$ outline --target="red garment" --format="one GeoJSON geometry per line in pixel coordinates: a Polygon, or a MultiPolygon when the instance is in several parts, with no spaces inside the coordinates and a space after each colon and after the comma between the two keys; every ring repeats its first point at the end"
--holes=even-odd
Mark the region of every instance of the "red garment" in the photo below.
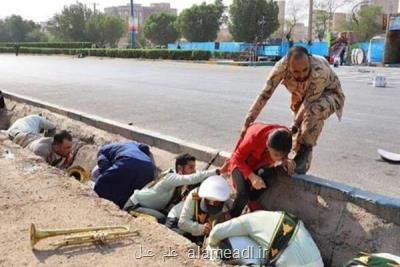
{"type": "Polygon", "coordinates": [[[266,165],[271,165],[275,163],[271,158],[270,154],[267,147],[267,140],[270,134],[276,129],[285,128],[283,129],[290,130],[286,127],[281,125],[276,124],[254,123],[248,127],[245,135],[233,152],[231,157],[229,161],[230,171],[232,171],[237,167],[247,179],[250,174],[254,171],[266,165]]]}

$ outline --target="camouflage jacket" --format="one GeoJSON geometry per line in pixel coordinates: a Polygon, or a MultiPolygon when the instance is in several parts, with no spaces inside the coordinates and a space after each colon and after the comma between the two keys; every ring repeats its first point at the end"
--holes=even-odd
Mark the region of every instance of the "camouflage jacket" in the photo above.
{"type": "Polygon", "coordinates": [[[247,126],[254,122],[267,102],[270,98],[278,85],[281,83],[286,87],[291,94],[291,110],[295,113],[298,111],[303,101],[306,106],[316,101],[321,98],[321,96],[329,97],[332,103],[332,105],[340,121],[341,118],[345,97],[342,90],[339,78],[331,68],[325,58],[318,56],[310,56],[311,62],[311,73],[309,79],[304,82],[297,82],[289,71],[288,68],[288,59],[285,57],[275,64],[267,79],[265,86],[254,102],[247,115],[245,125],[247,126]]]}

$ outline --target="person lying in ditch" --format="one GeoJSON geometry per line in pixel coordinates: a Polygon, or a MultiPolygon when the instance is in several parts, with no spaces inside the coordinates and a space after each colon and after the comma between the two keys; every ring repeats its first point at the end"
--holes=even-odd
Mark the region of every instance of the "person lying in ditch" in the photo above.
{"type": "Polygon", "coordinates": [[[105,145],[101,147],[97,155],[97,165],[94,180],[95,180],[94,191],[101,197],[107,199],[115,203],[122,209],[135,190],[140,190],[147,184],[154,180],[156,176],[156,169],[150,149],[147,145],[131,141],[125,141],[105,145]]]}
{"type": "Polygon", "coordinates": [[[69,132],[64,130],[57,133],[52,137],[44,137],[36,136],[34,140],[30,139],[28,145],[27,143],[26,148],[30,150],[37,155],[43,158],[46,162],[52,166],[62,169],[66,169],[71,166],[73,161],[72,150],[72,137],[69,132]]]}
{"type": "Polygon", "coordinates": [[[205,244],[207,248],[207,255],[213,259],[222,259],[233,265],[282,266],[295,266],[320,267],[324,266],[320,252],[317,246],[301,220],[288,213],[279,211],[257,211],[255,212],[246,214],[217,225],[212,230],[205,244]]]}
{"type": "MultiPolygon", "coordinates": [[[[184,186],[194,185],[200,183],[205,179],[211,176],[220,174],[220,169],[196,172],[196,158],[189,154],[182,154],[177,157],[175,161],[175,168],[171,168],[164,171],[153,181],[140,190],[135,190],[128,200],[125,204],[123,209],[133,214],[146,214],[155,217],[161,223],[165,223],[165,217],[171,209],[174,206],[183,200],[183,190],[184,186]]],[[[173,219],[169,220],[167,224],[173,227],[177,225],[178,216],[175,220],[173,219]]]]}
{"type": "Polygon", "coordinates": [[[191,191],[185,200],[183,206],[178,223],[178,227],[182,234],[193,242],[200,246],[203,244],[205,236],[208,236],[215,224],[222,222],[226,220],[225,214],[229,210],[230,190],[230,186],[224,177],[220,176],[211,176],[201,183],[201,185],[191,191]]]}
{"type": "Polygon", "coordinates": [[[237,193],[230,213],[232,217],[237,217],[241,215],[244,208],[247,204],[251,212],[260,209],[258,200],[265,190],[268,179],[276,174],[276,166],[281,166],[291,175],[295,168],[295,164],[293,160],[287,159],[292,147],[292,135],[288,128],[284,126],[276,124],[267,124],[259,122],[250,125],[244,137],[240,139],[229,160],[229,169],[231,172],[232,181],[237,193]]]}
{"type": "Polygon", "coordinates": [[[49,137],[54,135],[56,131],[56,126],[51,122],[42,116],[40,115],[30,115],[19,119],[14,122],[7,131],[10,139],[15,143],[23,147],[25,147],[33,140],[37,139],[39,135],[43,132],[45,137],[49,137]]]}

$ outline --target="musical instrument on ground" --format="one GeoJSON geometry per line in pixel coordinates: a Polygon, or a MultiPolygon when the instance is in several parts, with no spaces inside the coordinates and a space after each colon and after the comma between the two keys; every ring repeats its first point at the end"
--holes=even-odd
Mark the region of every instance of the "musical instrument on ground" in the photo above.
{"type": "Polygon", "coordinates": [[[60,241],[51,243],[50,245],[58,247],[72,245],[84,244],[89,243],[98,243],[103,244],[110,241],[115,241],[125,237],[128,237],[133,235],[138,236],[139,234],[138,230],[132,231],[129,230],[129,227],[125,226],[114,226],[92,227],[81,228],[63,229],[56,229],[52,230],[44,229],[37,229],[34,223],[31,224],[30,233],[31,245],[33,249],[35,245],[38,241],[44,239],[57,236],[66,235],[64,239],[60,241]]]}
{"type": "Polygon", "coordinates": [[[74,178],[82,183],[84,183],[90,180],[90,174],[86,169],[81,166],[77,165],[78,166],[72,166],[69,168],[68,168],[66,172],[67,176],[74,177],[74,178]]]}

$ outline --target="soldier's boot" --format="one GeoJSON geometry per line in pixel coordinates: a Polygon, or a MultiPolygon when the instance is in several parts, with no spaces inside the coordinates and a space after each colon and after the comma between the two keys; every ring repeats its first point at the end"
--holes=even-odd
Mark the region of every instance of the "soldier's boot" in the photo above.
{"type": "Polygon", "coordinates": [[[295,173],[300,174],[306,174],[308,171],[311,165],[312,157],[312,153],[313,147],[308,145],[301,144],[299,150],[296,155],[294,159],[296,166],[295,173]]]}

